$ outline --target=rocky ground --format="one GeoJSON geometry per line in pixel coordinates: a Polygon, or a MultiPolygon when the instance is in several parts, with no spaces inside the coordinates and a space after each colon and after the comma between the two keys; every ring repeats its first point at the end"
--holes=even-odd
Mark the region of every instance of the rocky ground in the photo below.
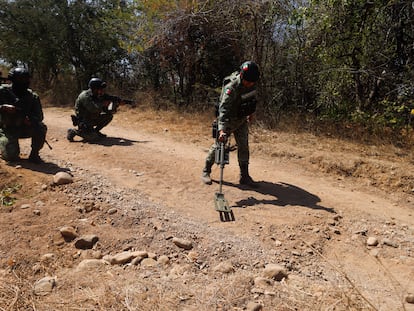
{"type": "MultiPolygon", "coordinates": [[[[87,144],[78,139],[70,144],[65,138],[66,129],[70,126],[70,110],[63,108],[45,108],[46,122],[49,128],[48,140],[54,149],[43,148],[41,155],[46,164],[36,165],[23,161],[10,165],[0,161],[1,210],[0,216],[0,310],[414,310],[414,255],[413,156],[411,151],[383,145],[363,145],[305,134],[274,132],[253,125],[251,136],[251,174],[258,182],[258,189],[247,189],[239,186],[236,155],[232,153],[230,163],[225,169],[224,193],[234,212],[235,222],[221,222],[214,208],[214,194],[217,190],[218,168],[213,171],[214,184],[208,187],[199,181],[206,150],[211,142],[209,116],[179,116],[175,113],[123,107],[104,131],[109,136],[97,144],[87,144]]],[[[30,152],[29,141],[21,139],[23,159],[30,152]]]]}

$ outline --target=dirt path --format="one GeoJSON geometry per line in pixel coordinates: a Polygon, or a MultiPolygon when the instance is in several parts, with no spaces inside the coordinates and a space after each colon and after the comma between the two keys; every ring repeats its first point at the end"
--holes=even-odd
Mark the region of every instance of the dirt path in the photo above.
{"type": "MultiPolygon", "coordinates": [[[[159,124],[158,128],[142,129],[132,120],[125,124],[125,116],[116,116],[114,122],[103,131],[110,137],[99,144],[85,144],[81,142],[68,143],[64,138],[66,130],[70,125],[70,110],[46,109],[46,122],[49,126],[49,135],[53,142],[54,151],[48,151],[46,147],[43,152],[57,158],[62,158],[99,172],[125,186],[147,194],[153,200],[165,204],[181,213],[187,214],[200,221],[206,221],[213,224],[223,225],[219,220],[214,209],[214,194],[218,189],[217,183],[219,171],[217,165],[213,169],[212,177],[216,182],[207,187],[201,183],[200,177],[207,149],[212,139],[200,132],[202,142],[188,142],[174,137],[174,133],[167,131],[168,124],[159,124]]],[[[298,212],[304,216],[314,212],[321,215],[337,214],[341,215],[349,213],[351,217],[380,218],[414,225],[413,206],[409,204],[396,206],[395,202],[358,190],[358,185],[347,184],[342,180],[313,175],[301,167],[269,158],[258,158],[253,154],[251,160],[251,174],[259,183],[259,189],[250,190],[238,188],[238,170],[236,154],[232,153],[230,165],[226,166],[224,173],[225,185],[223,190],[226,197],[235,210],[238,219],[253,223],[267,221],[272,224],[285,223],[285,216],[292,221],[292,214],[298,217],[298,212]]],[[[225,224],[235,230],[240,227],[238,222],[225,224]]]]}
{"type": "MultiPolygon", "coordinates": [[[[218,188],[218,183],[208,186],[201,184],[200,176],[207,148],[211,142],[208,127],[197,128],[198,135],[177,132],[179,120],[166,122],[162,120],[147,122],[127,110],[116,115],[113,122],[102,131],[109,136],[102,143],[86,144],[79,141],[70,143],[65,139],[66,131],[70,126],[70,109],[46,108],[45,121],[49,129],[48,138],[54,150],[43,149],[41,155],[48,161],[66,160],[79,166],[102,175],[118,185],[144,194],[152,201],[166,206],[178,216],[190,217],[195,222],[222,229],[239,236],[259,236],[264,247],[277,250],[281,241],[283,250],[299,257],[304,253],[313,253],[321,262],[321,267],[331,266],[332,270],[345,277],[381,310],[414,310],[413,305],[403,304],[404,295],[414,290],[414,208],[409,200],[381,195],[375,189],[332,176],[327,176],[298,165],[293,161],[282,158],[251,154],[251,176],[259,182],[259,188],[253,190],[241,189],[238,185],[238,168],[235,154],[231,154],[230,164],[225,169],[225,196],[233,208],[236,222],[222,223],[214,209],[214,194],[218,188]],[[376,249],[365,246],[368,236],[378,236],[382,246],[376,249]],[[388,246],[382,243],[386,238],[398,246],[388,246]]],[[[218,178],[218,167],[214,167],[212,176],[214,180],[218,178]]],[[[252,141],[253,148],[259,143],[252,141]]]]}

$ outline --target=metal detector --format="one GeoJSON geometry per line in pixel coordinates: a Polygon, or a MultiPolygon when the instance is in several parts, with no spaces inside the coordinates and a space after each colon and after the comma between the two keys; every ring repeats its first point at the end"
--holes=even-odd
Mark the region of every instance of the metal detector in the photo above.
{"type": "Polygon", "coordinates": [[[215,208],[219,213],[221,221],[226,222],[231,221],[235,221],[235,218],[233,212],[230,207],[222,192],[223,177],[223,173],[225,164],[229,164],[229,159],[230,145],[226,143],[228,142],[227,137],[224,141],[219,143],[219,146],[216,146],[215,155],[215,163],[220,166],[219,191],[215,193],[215,208]]]}

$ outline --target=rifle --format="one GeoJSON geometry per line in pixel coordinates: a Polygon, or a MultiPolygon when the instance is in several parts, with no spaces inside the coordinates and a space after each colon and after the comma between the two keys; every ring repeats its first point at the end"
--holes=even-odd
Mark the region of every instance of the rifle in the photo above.
{"type": "Polygon", "coordinates": [[[134,101],[133,100],[125,99],[124,99],[120,97],[107,94],[104,94],[103,96],[103,100],[106,107],[108,107],[108,110],[114,113],[116,112],[119,106],[124,105],[128,105],[132,107],[135,107],[136,105],[134,101]]]}
{"type": "MultiPolygon", "coordinates": [[[[104,106],[109,111],[112,113],[115,113],[120,105],[129,105],[132,107],[136,107],[136,105],[134,101],[133,100],[125,99],[120,98],[120,97],[107,94],[105,94],[101,97],[103,98],[104,106]]],[[[73,126],[78,126],[82,127],[82,122],[77,115],[72,114],[71,117],[72,122],[73,126]]]]}

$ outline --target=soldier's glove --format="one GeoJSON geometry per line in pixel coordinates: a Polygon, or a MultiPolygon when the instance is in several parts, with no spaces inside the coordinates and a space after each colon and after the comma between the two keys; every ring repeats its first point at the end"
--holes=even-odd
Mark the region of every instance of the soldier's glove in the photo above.
{"type": "Polygon", "coordinates": [[[0,110],[1,112],[13,114],[16,113],[17,109],[16,106],[7,104],[2,104],[4,105],[0,105],[0,110]]]}
{"type": "Polygon", "coordinates": [[[220,142],[224,142],[224,144],[227,140],[227,136],[228,136],[226,132],[222,130],[220,130],[219,133],[218,141],[220,142]]]}
{"type": "Polygon", "coordinates": [[[247,122],[249,123],[253,123],[255,120],[255,115],[253,114],[251,114],[247,116],[247,122]]]}

